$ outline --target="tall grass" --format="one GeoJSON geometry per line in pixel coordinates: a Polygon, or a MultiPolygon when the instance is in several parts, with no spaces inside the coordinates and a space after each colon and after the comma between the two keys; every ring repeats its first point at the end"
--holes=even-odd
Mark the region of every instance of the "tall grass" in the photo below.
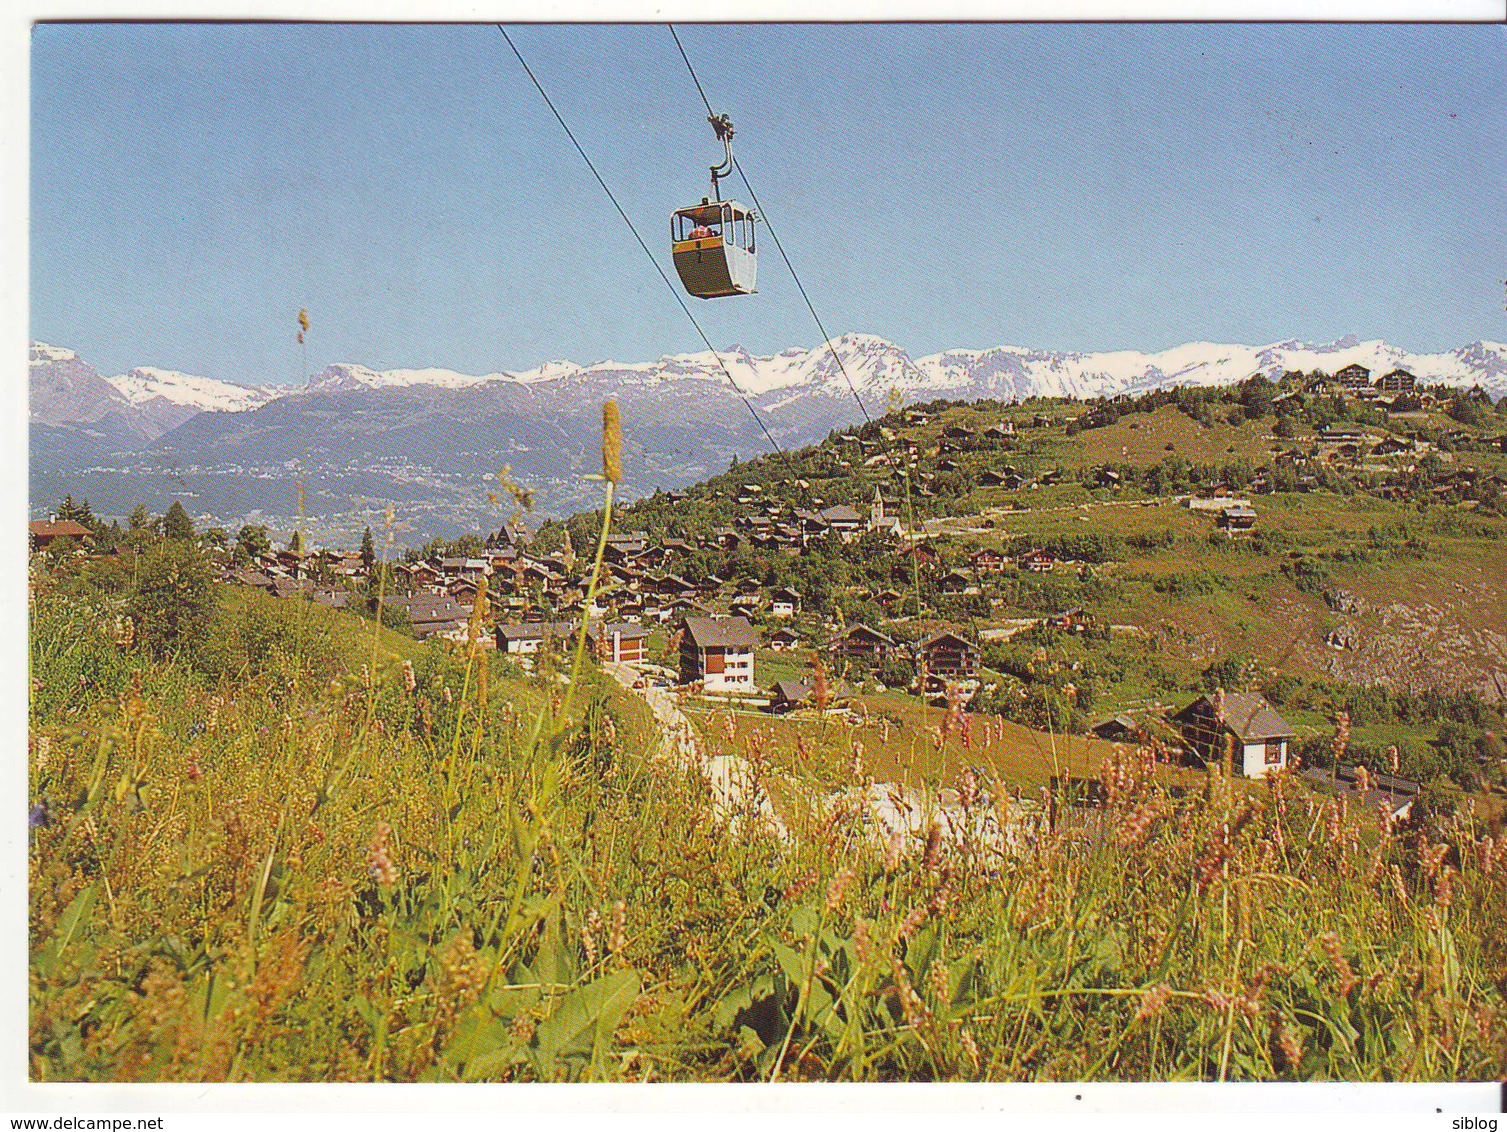
{"type": "MultiPolygon", "coordinates": [[[[346,615],[312,608],[305,615],[333,644],[321,666],[287,653],[215,671],[123,653],[88,607],[38,583],[32,794],[48,811],[31,840],[31,1065],[35,1079],[377,1080],[650,1079],[1447,1079],[1499,1077],[1505,1069],[1507,953],[1500,912],[1507,892],[1507,847],[1461,824],[1410,830],[1341,810],[1285,776],[1241,801],[1218,774],[1200,791],[1173,798],[1130,756],[1105,772],[1109,804],[1091,816],[1063,821],[1018,857],[935,839],[920,853],[885,852],[855,815],[836,811],[779,845],[739,821],[718,829],[700,779],[647,757],[654,741],[644,709],[585,668],[573,716],[562,718],[547,660],[541,682],[510,680],[491,656],[487,698],[461,691],[467,660],[383,634],[376,672],[346,671],[341,656],[370,656],[346,615]],[[86,703],[71,694],[81,672],[113,690],[86,703]],[[486,720],[460,748],[452,738],[464,720],[486,720]],[[561,742],[537,742],[536,718],[561,742]]],[[[249,620],[292,616],[292,609],[252,594],[234,614],[249,620]]]]}

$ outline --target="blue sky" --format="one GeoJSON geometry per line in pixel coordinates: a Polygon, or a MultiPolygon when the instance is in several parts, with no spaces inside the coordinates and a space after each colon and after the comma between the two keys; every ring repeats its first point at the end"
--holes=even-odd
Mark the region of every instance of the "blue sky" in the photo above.
{"type": "MultiPolygon", "coordinates": [[[[954,346],[1157,349],[1196,339],[1252,342],[1382,337],[1418,351],[1507,338],[1502,282],[1507,270],[1507,30],[1500,26],[973,25],[683,26],[681,36],[716,107],[734,115],[739,156],[830,330],[880,333],[919,355],[954,346]]],[[[384,367],[436,365],[472,372],[527,368],[552,358],[643,360],[701,345],[492,26],[39,25],[32,40],[32,336],[76,349],[107,374],[147,363],[248,383],[296,381],[303,368],[293,337],[296,310],[310,308],[309,369],[339,360],[384,367]]],[[[704,195],[715,144],[694,88],[663,26],[523,26],[514,38],[666,267],[669,211],[704,195]]],[[[792,282],[766,239],[757,297],[692,303],[714,343],[770,352],[819,340],[792,282]]]]}

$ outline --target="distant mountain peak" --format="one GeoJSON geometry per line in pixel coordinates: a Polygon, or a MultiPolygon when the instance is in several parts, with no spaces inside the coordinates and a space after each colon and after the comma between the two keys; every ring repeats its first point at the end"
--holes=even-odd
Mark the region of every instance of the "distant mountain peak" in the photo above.
{"type": "Polygon", "coordinates": [[[148,405],[157,399],[167,404],[197,411],[241,412],[256,408],[276,398],[281,391],[247,387],[227,382],[154,367],[138,367],[125,374],[106,378],[107,382],[135,405],[148,405]]]}
{"type": "Polygon", "coordinates": [[[30,361],[34,363],[41,362],[60,362],[77,360],[77,353],[70,349],[55,346],[45,343],[34,341],[30,343],[30,361]]]}

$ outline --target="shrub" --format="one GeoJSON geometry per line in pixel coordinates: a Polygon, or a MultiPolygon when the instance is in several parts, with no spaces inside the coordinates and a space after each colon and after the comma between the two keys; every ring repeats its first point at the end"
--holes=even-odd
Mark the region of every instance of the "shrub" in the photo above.
{"type": "Polygon", "coordinates": [[[215,609],[216,595],[210,568],[193,544],[175,540],[167,540],[152,546],[139,560],[137,581],[126,605],[134,623],[137,640],[160,656],[184,649],[192,650],[203,641],[215,609]]]}

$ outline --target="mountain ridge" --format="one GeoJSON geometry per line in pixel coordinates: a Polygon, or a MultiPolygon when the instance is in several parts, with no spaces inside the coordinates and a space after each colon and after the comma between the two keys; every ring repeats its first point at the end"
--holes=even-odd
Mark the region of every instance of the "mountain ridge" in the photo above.
{"type": "Polygon", "coordinates": [[[734,381],[739,393],[755,399],[782,393],[780,405],[799,393],[853,394],[848,384],[867,395],[971,392],[974,396],[1065,396],[1081,399],[1180,384],[1225,386],[1257,373],[1276,377],[1286,370],[1336,369],[1357,362],[1375,371],[1405,367],[1424,380],[1462,387],[1479,384],[1495,398],[1507,395],[1507,344],[1480,340],[1440,353],[1417,353],[1380,340],[1360,341],[1354,334],[1326,344],[1287,340],[1260,346],[1194,341],[1162,350],[1056,351],[1008,344],[982,348],[958,347],[915,358],[896,344],[873,334],[846,333],[832,340],[840,365],[825,343],[758,356],[737,345],[721,351],[668,354],[642,362],[552,360],[532,369],[472,375],[443,367],[375,369],[358,362],[332,362],[302,387],[246,385],[144,365],[116,376],[101,376],[72,350],[34,341],[30,354],[34,398],[40,369],[53,378],[64,368],[87,390],[72,409],[66,399],[34,417],[52,425],[93,421],[106,411],[124,412],[127,404],[145,410],[149,420],[173,418],[167,428],[176,427],[191,412],[248,412],[283,397],[396,388],[472,389],[489,386],[533,386],[568,381],[655,385],[675,380],[734,381]],[[94,375],[124,400],[117,403],[86,378],[94,375]]]}
{"type": "Polygon", "coordinates": [[[102,513],[144,500],[160,509],[181,497],[196,515],[289,517],[297,498],[308,515],[380,515],[392,503],[416,531],[461,531],[495,510],[499,472],[536,490],[540,511],[564,514],[591,505],[594,495],[583,477],[595,470],[604,400],[619,402],[633,492],[681,488],[771,448],[796,449],[885,413],[895,393],[905,403],[1131,394],[1167,385],[1228,385],[1260,372],[1366,365],[1378,376],[1401,364],[1425,381],[1487,388],[1497,399],[1507,393],[1507,345],[1481,342],[1436,355],[1413,354],[1384,342],[1280,343],[1257,347],[1194,342],[1153,354],[1136,352],[1072,353],[1010,346],[946,351],[916,359],[880,336],[849,334],[814,349],[793,348],[762,358],[744,349],[671,355],[648,362],[549,363],[518,374],[466,375],[442,369],[376,370],[350,362],[328,366],[303,387],[251,394],[250,389],[146,367],[107,380],[70,350],[37,344],[32,357],[31,472],[33,498],[55,499],[70,491],[91,498],[102,513]]]}

